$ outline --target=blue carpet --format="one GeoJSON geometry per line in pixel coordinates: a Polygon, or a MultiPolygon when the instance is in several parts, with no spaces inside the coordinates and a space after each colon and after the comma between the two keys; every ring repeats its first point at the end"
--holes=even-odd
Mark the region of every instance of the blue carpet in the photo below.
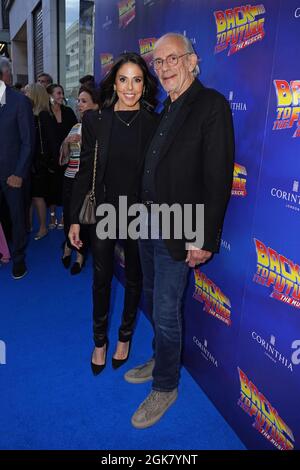
{"type": "Polygon", "coordinates": [[[100,376],[94,377],[90,370],[90,357],[93,348],[91,326],[91,259],[80,275],[72,277],[61,265],[59,248],[64,236],[60,231],[53,231],[43,240],[30,242],[27,255],[29,274],[18,282],[11,278],[11,265],[1,266],[0,271],[1,308],[0,313],[0,339],[6,343],[6,364],[0,366],[1,417],[0,449],[99,449],[116,450],[121,449],[144,450],[245,449],[242,443],[189,374],[183,368],[178,400],[156,426],[142,431],[134,429],[130,423],[131,415],[150,390],[150,384],[133,385],[124,382],[123,375],[128,368],[143,362],[151,356],[151,329],[145,316],[140,313],[129,362],[115,372],[111,367],[110,361],[116,341],[121,307],[123,299],[123,287],[114,279],[112,294],[112,311],[110,326],[110,347],[108,353],[108,365],[100,376]]]}

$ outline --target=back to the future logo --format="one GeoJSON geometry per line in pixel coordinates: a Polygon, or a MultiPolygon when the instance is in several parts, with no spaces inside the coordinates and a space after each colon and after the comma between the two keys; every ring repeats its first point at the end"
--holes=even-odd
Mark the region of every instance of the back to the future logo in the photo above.
{"type": "Polygon", "coordinates": [[[233,8],[229,8],[224,11],[220,10],[214,12],[217,31],[217,43],[215,47],[215,53],[219,53],[229,48],[228,56],[233,54],[263,39],[265,35],[264,27],[266,10],[263,4],[253,6],[251,5],[244,5],[233,8]]]}
{"type": "Polygon", "coordinates": [[[275,80],[273,81],[276,92],[277,98],[277,116],[274,122],[273,126],[273,130],[275,131],[286,129],[291,129],[296,127],[293,137],[300,137],[300,80],[293,80],[289,82],[285,80],[275,80]]]}

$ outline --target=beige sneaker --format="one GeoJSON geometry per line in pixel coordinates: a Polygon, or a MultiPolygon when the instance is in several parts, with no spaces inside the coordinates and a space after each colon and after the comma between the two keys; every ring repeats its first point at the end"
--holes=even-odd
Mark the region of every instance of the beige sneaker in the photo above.
{"type": "Polygon", "coordinates": [[[136,428],[141,429],[147,428],[155,424],[163,415],[167,410],[175,401],[177,399],[178,393],[177,389],[170,392],[161,392],[153,390],[139,407],[132,417],[131,421],[132,425],[136,428]]]}
{"type": "Polygon", "coordinates": [[[147,362],[146,363],[129,370],[125,373],[124,378],[127,382],[135,384],[144,383],[152,380],[153,379],[152,374],[154,366],[154,360],[153,358],[147,362]]]}

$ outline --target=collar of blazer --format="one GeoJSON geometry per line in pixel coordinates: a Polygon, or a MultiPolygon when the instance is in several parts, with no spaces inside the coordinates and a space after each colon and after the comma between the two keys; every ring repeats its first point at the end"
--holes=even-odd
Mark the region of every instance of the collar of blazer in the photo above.
{"type": "MultiPolygon", "coordinates": [[[[197,78],[191,85],[185,100],[184,101],[180,110],[180,112],[173,126],[170,130],[167,135],[160,154],[159,163],[165,157],[170,146],[175,139],[180,129],[184,124],[186,119],[191,111],[193,104],[199,93],[205,88],[197,78]]],[[[168,104],[168,99],[164,102],[168,104]]]]}
{"type": "Polygon", "coordinates": [[[3,100],[5,97],[6,86],[4,82],[1,79],[0,81],[0,103],[4,105],[3,100]]]}

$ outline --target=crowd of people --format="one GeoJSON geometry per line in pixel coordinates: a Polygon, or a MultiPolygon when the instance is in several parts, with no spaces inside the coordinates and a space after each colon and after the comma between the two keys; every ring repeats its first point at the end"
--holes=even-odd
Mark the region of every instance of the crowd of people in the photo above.
{"type": "MultiPolygon", "coordinates": [[[[92,75],[81,80],[78,98],[79,123],[73,110],[65,105],[64,90],[45,73],[37,77],[37,83],[26,85],[23,95],[9,87],[10,67],[0,59],[0,127],[1,137],[0,160],[0,191],[8,206],[12,223],[12,247],[13,277],[20,280],[27,272],[25,261],[26,230],[32,227],[32,211],[36,210],[39,225],[34,241],[42,239],[53,229],[65,229],[65,239],[62,246],[61,260],[65,268],[70,268],[72,252],[76,251],[76,259],[71,268],[71,274],[79,274],[83,268],[88,246],[93,257],[93,324],[94,346],[90,362],[92,373],[97,377],[105,368],[109,343],[108,324],[115,243],[121,233],[128,232],[131,219],[119,219],[116,237],[100,237],[96,227],[102,216],[96,213],[96,223],[84,225],[81,214],[86,197],[93,186],[96,204],[109,203],[118,214],[120,196],[126,197],[128,206],[141,202],[146,209],[144,222],[149,231],[153,222],[151,215],[153,207],[158,204],[175,205],[204,204],[204,242],[199,247],[194,240],[175,236],[174,221],[170,221],[170,236],[165,239],[159,226],[154,237],[138,240],[128,237],[124,241],[125,269],[125,295],[118,340],[112,359],[113,369],[121,366],[128,360],[142,289],[154,334],[153,356],[145,363],[128,371],[123,378],[133,384],[152,381],[152,390],[132,416],[132,425],[139,429],[151,426],[157,422],[177,398],[180,373],[182,345],[182,302],[190,268],[206,262],[219,250],[224,216],[231,192],[233,170],[234,140],[230,106],[223,95],[202,85],[197,77],[199,73],[198,59],[190,41],[180,34],[168,33],[156,42],[153,54],[153,73],[139,54],[132,52],[121,53],[97,89],[92,75]],[[161,113],[155,113],[159,81],[168,95],[161,113]],[[58,206],[64,206],[61,219],[56,211],[58,206]]],[[[7,250],[3,244],[4,255],[7,259],[7,250]]],[[[2,246],[0,230],[0,252],[2,246]]]]}
{"type": "MultiPolygon", "coordinates": [[[[18,83],[11,87],[12,77],[10,60],[0,57],[0,71],[2,75],[3,89],[9,87],[8,98],[12,95],[13,99],[21,103],[15,117],[20,120],[25,107],[30,115],[26,129],[14,129],[16,138],[20,141],[20,153],[24,151],[23,141],[26,130],[26,145],[31,147],[32,152],[26,156],[31,162],[29,171],[22,177],[22,186],[20,190],[20,210],[15,217],[24,221],[26,232],[31,232],[33,228],[33,218],[35,212],[38,224],[38,229],[34,236],[35,241],[41,240],[53,229],[65,230],[66,238],[63,248],[62,263],[68,269],[71,263],[71,257],[68,238],[68,209],[63,209],[69,205],[68,182],[76,173],[72,151],[74,135],[81,125],[77,118],[77,110],[80,115],[91,106],[90,99],[95,107],[99,107],[99,94],[93,76],[89,75],[80,78],[77,105],[75,110],[68,106],[64,94],[64,89],[60,84],[54,83],[50,74],[44,72],[38,75],[36,82],[23,86],[18,83]],[[62,149],[70,151],[70,155],[63,162],[60,157],[62,149]],[[56,211],[58,207],[63,207],[59,221],[56,211]],[[32,105],[32,114],[28,110],[28,104],[32,105]],[[21,95],[26,96],[29,100],[24,100],[21,95]]],[[[1,225],[0,240],[0,256],[1,262],[8,262],[11,255],[13,263],[13,279],[20,279],[28,272],[23,253],[25,248],[24,233],[20,241],[15,229],[16,225],[15,218],[10,206],[10,196],[5,196],[3,191],[4,198],[0,207],[0,224],[2,219],[4,230],[1,225]],[[10,256],[4,232],[6,232],[6,238],[13,238],[13,246],[10,256]],[[18,252],[17,258],[14,251],[18,252]]],[[[83,264],[83,259],[79,254],[70,270],[71,274],[79,274],[83,264]]],[[[2,128],[4,141],[5,140],[4,129],[2,128]]],[[[18,234],[20,229],[18,224],[18,234]]]]}

